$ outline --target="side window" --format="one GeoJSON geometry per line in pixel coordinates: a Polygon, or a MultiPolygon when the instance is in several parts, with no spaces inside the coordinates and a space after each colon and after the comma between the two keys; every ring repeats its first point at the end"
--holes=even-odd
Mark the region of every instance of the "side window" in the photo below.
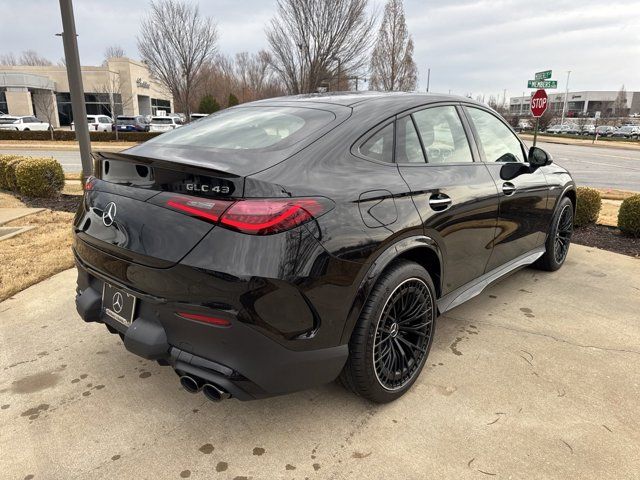
{"type": "Polygon", "coordinates": [[[364,142],[360,148],[360,153],[367,157],[380,161],[389,162],[393,162],[393,146],[394,128],[393,123],[390,123],[373,134],[368,140],[364,142]]]}
{"type": "Polygon", "coordinates": [[[466,108],[469,114],[477,132],[480,144],[484,152],[485,158],[487,162],[524,162],[525,159],[521,144],[518,139],[505,124],[493,115],[485,111],[475,108],[466,108]]]}
{"type": "Polygon", "coordinates": [[[427,163],[458,163],[473,162],[471,151],[462,123],[454,106],[443,106],[424,109],[413,114],[426,154],[427,163]]]}
{"type": "Polygon", "coordinates": [[[421,144],[411,116],[406,116],[396,121],[396,163],[419,163],[424,164],[425,160],[421,144]]]}

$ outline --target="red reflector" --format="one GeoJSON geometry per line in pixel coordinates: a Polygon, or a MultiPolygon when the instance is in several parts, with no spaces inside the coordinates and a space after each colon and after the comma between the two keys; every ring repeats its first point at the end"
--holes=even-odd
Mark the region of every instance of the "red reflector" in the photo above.
{"type": "Polygon", "coordinates": [[[178,315],[183,318],[193,320],[218,326],[228,327],[231,326],[231,322],[225,319],[198,314],[193,314],[182,312],[178,312],[178,315]]]}
{"type": "Polygon", "coordinates": [[[167,206],[179,211],[193,215],[210,221],[217,222],[221,215],[233,202],[222,200],[217,200],[202,198],[182,196],[171,197],[167,202],[167,206]]]}
{"type": "Polygon", "coordinates": [[[95,182],[96,178],[92,176],[89,176],[86,180],[83,187],[84,191],[89,191],[93,189],[95,182]]]}
{"type": "Polygon", "coordinates": [[[242,200],[235,203],[223,214],[220,220],[221,225],[249,234],[272,234],[288,230],[306,222],[324,213],[328,210],[326,202],[320,199],[303,198],[305,199],[270,199],[242,200]]]}

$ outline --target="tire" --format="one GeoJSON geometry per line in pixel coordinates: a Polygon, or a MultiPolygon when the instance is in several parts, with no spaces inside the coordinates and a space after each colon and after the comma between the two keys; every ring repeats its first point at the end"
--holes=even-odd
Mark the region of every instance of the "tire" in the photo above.
{"type": "Polygon", "coordinates": [[[560,200],[553,217],[548,235],[545,244],[545,254],[534,263],[535,268],[547,271],[556,271],[563,265],[566,259],[570,245],[571,236],[573,231],[573,204],[569,198],[565,197],[560,200]]]}
{"type": "Polygon", "coordinates": [[[368,298],[350,339],[348,359],[338,381],[347,389],[373,402],[386,403],[395,400],[408,391],[419,376],[429,354],[435,330],[437,312],[435,291],[431,277],[425,269],[416,263],[401,259],[393,262],[381,275],[368,298]]]}

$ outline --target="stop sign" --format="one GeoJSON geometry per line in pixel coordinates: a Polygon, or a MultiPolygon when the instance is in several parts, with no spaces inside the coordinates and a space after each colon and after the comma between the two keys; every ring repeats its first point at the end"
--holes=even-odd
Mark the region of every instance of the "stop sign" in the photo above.
{"type": "Polygon", "coordinates": [[[539,89],[534,94],[531,99],[530,109],[533,116],[537,118],[543,115],[547,108],[548,102],[546,91],[543,89],[539,89]]]}

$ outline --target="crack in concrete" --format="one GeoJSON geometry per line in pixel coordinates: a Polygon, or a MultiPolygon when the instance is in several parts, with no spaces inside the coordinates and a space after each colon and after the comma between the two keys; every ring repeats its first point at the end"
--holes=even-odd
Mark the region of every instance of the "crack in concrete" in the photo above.
{"type": "MultiPolygon", "coordinates": [[[[472,323],[478,323],[510,331],[548,338],[552,339],[558,342],[581,348],[585,348],[611,352],[635,354],[636,355],[640,355],[640,351],[593,345],[576,343],[566,339],[557,337],[553,335],[549,334],[511,327],[506,326],[480,320],[474,319],[472,323]]],[[[472,322],[467,320],[449,315],[444,315],[443,318],[449,318],[456,321],[468,323],[468,324],[472,322]]]]}

